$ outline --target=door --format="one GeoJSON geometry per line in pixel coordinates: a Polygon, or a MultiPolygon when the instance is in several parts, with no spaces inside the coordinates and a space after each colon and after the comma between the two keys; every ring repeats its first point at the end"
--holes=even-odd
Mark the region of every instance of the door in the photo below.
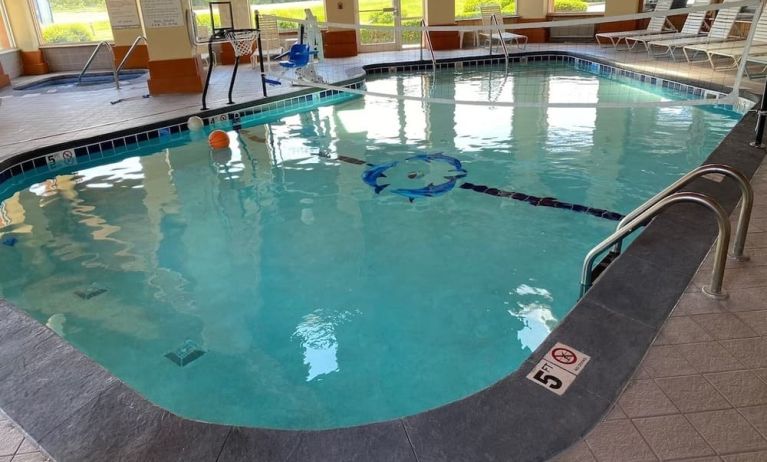
{"type": "MultiPolygon", "coordinates": [[[[359,25],[388,26],[419,26],[423,15],[423,0],[358,0],[357,18],[359,25]]],[[[421,42],[420,32],[416,31],[361,29],[358,33],[358,48],[360,52],[400,50],[404,47],[419,47],[421,42]]]]}
{"type": "MultiPolygon", "coordinates": [[[[401,24],[399,8],[399,0],[358,0],[358,23],[362,26],[370,25],[375,26],[398,26],[401,24]]],[[[358,32],[358,41],[359,51],[363,52],[400,50],[401,46],[401,41],[398,34],[391,30],[382,30],[361,28],[358,32]]]]}

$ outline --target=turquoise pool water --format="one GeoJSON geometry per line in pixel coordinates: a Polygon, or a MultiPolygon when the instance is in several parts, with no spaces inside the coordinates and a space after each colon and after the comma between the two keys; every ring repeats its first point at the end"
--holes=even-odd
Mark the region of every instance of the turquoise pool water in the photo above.
{"type": "MultiPolygon", "coordinates": [[[[625,213],[706,158],[741,116],[713,108],[572,109],[447,106],[369,98],[346,99],[300,113],[243,121],[240,132],[230,131],[233,150],[211,153],[203,136],[185,133],[143,145],[116,163],[87,166],[40,181],[9,196],[0,206],[0,284],[2,295],[51,328],[152,401],[188,418],[238,425],[298,429],[331,428],[378,421],[415,413],[467,396],[511,373],[571,309],[578,296],[578,275],[585,252],[614,229],[616,215],[625,213]]],[[[639,102],[678,97],[672,93],[601,78],[563,65],[533,65],[508,80],[498,70],[476,69],[432,75],[415,73],[371,79],[366,86],[374,91],[487,98],[488,88],[507,100],[524,89],[526,97],[552,98],[576,88],[592,99],[616,96],[639,102]]]]}

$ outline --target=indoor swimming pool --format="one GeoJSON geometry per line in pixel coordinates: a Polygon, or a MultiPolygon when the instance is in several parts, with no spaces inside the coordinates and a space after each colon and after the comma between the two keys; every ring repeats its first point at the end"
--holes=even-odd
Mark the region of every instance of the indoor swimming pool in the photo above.
{"type": "Polygon", "coordinates": [[[566,315],[578,298],[580,267],[585,253],[614,229],[619,218],[689,170],[701,164],[743,115],[725,108],[708,106],[640,107],[643,103],[680,98],[680,92],[626,79],[603,77],[565,63],[530,63],[507,72],[496,67],[372,76],[364,83],[369,91],[423,97],[497,102],[495,106],[450,105],[371,97],[340,96],[307,102],[304,107],[221,121],[201,132],[170,133],[129,146],[115,145],[120,154],[107,161],[101,155],[53,159],[5,194],[0,210],[0,284],[2,296],[30,314],[154,403],[186,418],[226,424],[287,429],[316,429],[351,426],[414,414],[468,396],[514,371],[566,315]],[[587,102],[623,101],[639,108],[504,106],[503,102],[555,103],[576,92],[587,102]],[[211,151],[206,140],[212,128],[227,129],[232,149],[211,151]]]}

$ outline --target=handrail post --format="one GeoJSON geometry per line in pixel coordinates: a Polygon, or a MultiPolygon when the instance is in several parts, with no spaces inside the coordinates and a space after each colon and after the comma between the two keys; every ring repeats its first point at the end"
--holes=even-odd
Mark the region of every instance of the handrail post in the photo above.
{"type": "Polygon", "coordinates": [[[718,227],[718,234],[715,257],[710,286],[703,289],[704,294],[714,298],[723,299],[727,297],[722,288],[726,259],[726,254],[730,238],[730,224],[725,212],[719,204],[708,196],[699,193],[687,192],[677,192],[662,199],[645,210],[594,247],[585,257],[581,273],[581,297],[587,292],[592,285],[592,270],[595,259],[606,250],[633,232],[647,220],[652,218],[669,206],[683,202],[692,202],[704,206],[716,214],[718,227]]]}
{"type": "MultiPolygon", "coordinates": [[[[491,18],[491,21],[495,23],[498,28],[499,38],[500,43],[501,43],[504,54],[506,68],[508,69],[509,59],[508,55],[508,51],[503,35],[503,30],[500,25],[499,21],[496,15],[494,13],[491,18]]],[[[490,39],[491,43],[491,49],[490,51],[492,55],[492,28],[491,30],[491,35],[490,39]]]]}
{"type": "Polygon", "coordinates": [[[767,123],[767,82],[766,80],[762,96],[760,103],[760,107],[757,112],[758,116],[756,128],[755,141],[749,144],[752,146],[759,148],[764,148],[763,139],[764,138],[765,126],[767,123]]]}
{"type": "MultiPolygon", "coordinates": [[[[753,204],[753,190],[748,179],[742,173],[731,167],[721,164],[707,164],[692,170],[625,216],[617,225],[616,231],[624,227],[636,217],[664,198],[674,193],[701,176],[714,173],[728,176],[736,181],[741,191],[742,201],[736,231],[735,239],[730,256],[739,261],[747,261],[748,257],[744,255],[745,240],[747,236],[753,204]]],[[[612,248],[611,253],[618,256],[621,252],[622,240],[618,240],[612,248]]]]}
{"type": "Polygon", "coordinates": [[[117,89],[119,89],[119,81],[114,63],[114,53],[108,41],[100,41],[96,46],[94,50],[86,62],[85,66],[80,73],[78,77],[77,85],[79,86],[81,84],[82,78],[87,71],[91,65],[101,47],[106,45],[112,58],[111,62],[113,77],[115,84],[117,89]]]}
{"type": "Polygon", "coordinates": [[[424,19],[421,19],[421,25],[422,29],[421,30],[421,61],[423,61],[423,47],[424,39],[423,41],[424,32],[426,32],[425,36],[426,38],[426,42],[428,45],[430,53],[433,66],[433,70],[436,70],[436,61],[434,52],[433,47],[430,36],[425,29],[427,27],[424,19]]]}
{"type": "Polygon", "coordinates": [[[145,44],[148,44],[146,37],[142,36],[137,36],[121,61],[117,68],[116,72],[118,76],[120,72],[123,68],[127,62],[127,61],[134,51],[140,41],[143,40],[145,44]]]}

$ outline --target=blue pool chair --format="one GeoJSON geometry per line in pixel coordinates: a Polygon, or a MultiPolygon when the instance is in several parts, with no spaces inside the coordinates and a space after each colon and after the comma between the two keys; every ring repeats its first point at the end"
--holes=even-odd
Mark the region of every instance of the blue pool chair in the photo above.
{"type": "Polygon", "coordinates": [[[297,68],[301,68],[306,66],[309,64],[312,54],[317,52],[312,52],[308,44],[299,44],[301,43],[292,45],[288,55],[288,61],[282,61],[278,64],[286,69],[297,68]]]}

